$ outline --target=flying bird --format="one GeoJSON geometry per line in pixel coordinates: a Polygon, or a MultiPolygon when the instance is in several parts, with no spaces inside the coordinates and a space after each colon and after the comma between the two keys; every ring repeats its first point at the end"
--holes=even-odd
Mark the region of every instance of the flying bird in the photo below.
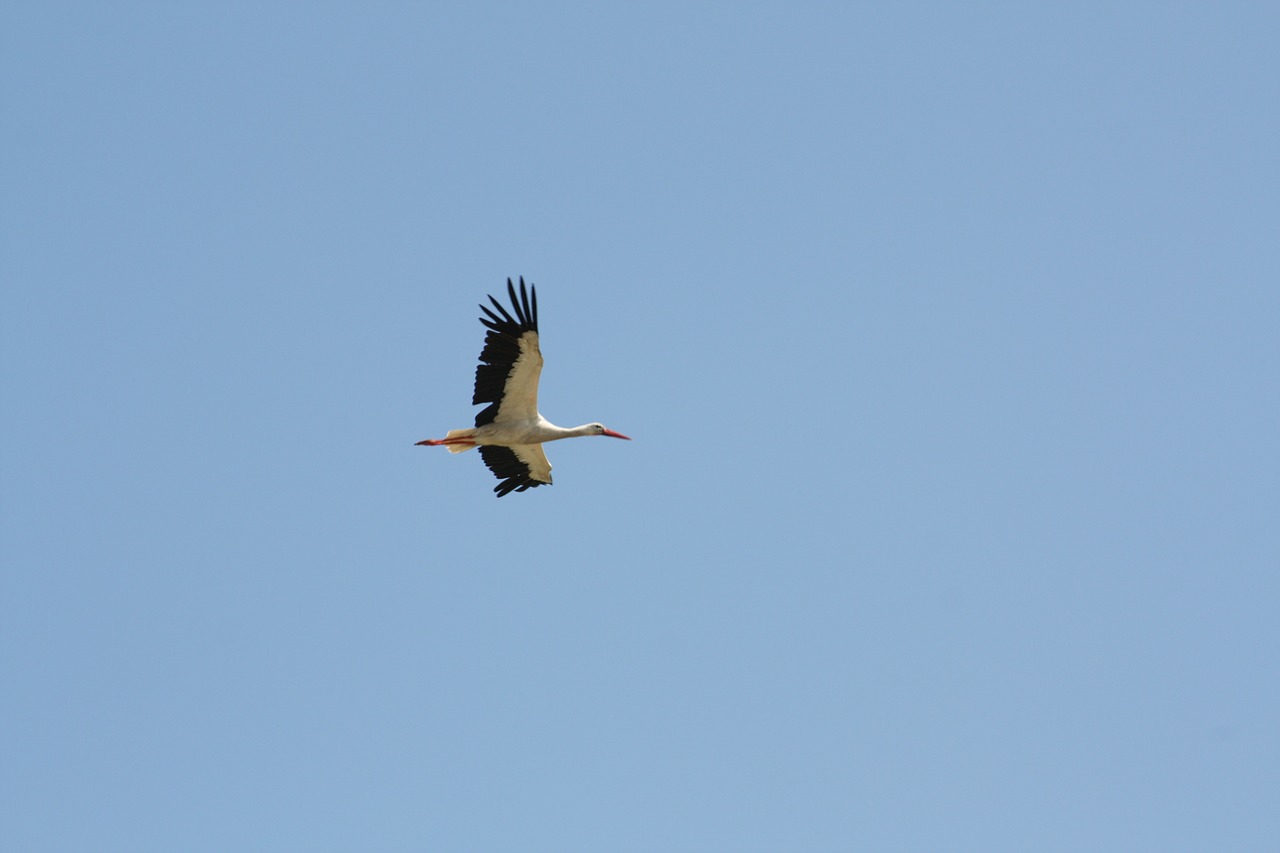
{"type": "Polygon", "coordinates": [[[498,497],[551,483],[551,466],[541,446],[544,442],[573,437],[599,435],[631,440],[597,422],[565,429],[548,422],[537,410],[538,383],[543,362],[539,347],[536,287],[527,288],[521,276],[518,296],[510,278],[506,280],[513,311],[509,313],[495,297],[488,296],[497,313],[481,303],[481,323],[488,328],[476,373],[473,404],[490,404],[476,415],[474,428],[447,431],[444,439],[426,439],[415,444],[426,446],[446,446],[452,454],[477,447],[484,462],[500,482],[494,489],[498,497]]]}

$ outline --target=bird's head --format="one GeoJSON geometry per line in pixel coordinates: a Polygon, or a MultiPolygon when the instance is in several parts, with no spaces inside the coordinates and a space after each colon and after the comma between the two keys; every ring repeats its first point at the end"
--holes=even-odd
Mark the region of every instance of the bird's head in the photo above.
{"type": "Polygon", "coordinates": [[[598,423],[594,423],[588,426],[593,434],[603,435],[626,440],[632,440],[627,436],[607,428],[602,424],[598,423]]]}

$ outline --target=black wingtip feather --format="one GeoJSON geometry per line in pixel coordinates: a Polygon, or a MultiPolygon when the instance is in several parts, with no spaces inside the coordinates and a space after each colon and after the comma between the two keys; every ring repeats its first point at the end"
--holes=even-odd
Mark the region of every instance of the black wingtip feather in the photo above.
{"type": "Polygon", "coordinates": [[[489,316],[493,318],[494,322],[520,325],[518,319],[514,318],[497,299],[490,295],[489,298],[501,316],[501,320],[496,316],[484,305],[480,306],[489,316]]]}
{"type": "MultiPolygon", "coordinates": [[[[508,276],[507,284],[508,295],[512,304],[517,319],[524,325],[526,319],[521,311],[521,303],[516,294],[512,279],[508,276]]],[[[521,288],[523,292],[524,285],[523,277],[520,277],[521,288]]]]}

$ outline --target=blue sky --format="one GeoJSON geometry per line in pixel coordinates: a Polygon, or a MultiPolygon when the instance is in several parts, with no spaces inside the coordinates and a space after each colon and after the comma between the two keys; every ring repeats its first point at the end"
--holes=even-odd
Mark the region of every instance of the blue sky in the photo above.
{"type": "Polygon", "coordinates": [[[1280,169],[1280,16],[1273,4],[788,4],[8,3],[0,11],[0,263],[2,267],[0,846],[17,851],[552,850],[1252,851],[1274,849],[1280,830],[1280,451],[1280,169]],[[482,338],[476,304],[520,274],[540,287],[544,415],[563,425],[599,419],[635,441],[575,440],[549,446],[556,486],[496,500],[481,460],[412,444],[471,423],[470,386],[482,338]]]}

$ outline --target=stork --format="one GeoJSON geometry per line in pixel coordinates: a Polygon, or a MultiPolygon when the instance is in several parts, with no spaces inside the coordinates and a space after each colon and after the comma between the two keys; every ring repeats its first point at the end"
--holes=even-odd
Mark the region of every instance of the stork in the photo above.
{"type": "Polygon", "coordinates": [[[565,429],[548,422],[537,410],[538,383],[543,362],[539,347],[536,287],[527,288],[522,276],[518,296],[510,277],[506,283],[513,310],[510,314],[496,298],[489,296],[497,314],[481,303],[481,323],[489,329],[476,371],[473,404],[490,404],[476,415],[475,428],[450,430],[443,439],[428,439],[415,443],[419,446],[445,446],[453,454],[477,447],[484,462],[500,482],[494,489],[498,497],[551,483],[551,466],[541,447],[544,442],[573,437],[599,435],[631,440],[597,422],[565,429]]]}

